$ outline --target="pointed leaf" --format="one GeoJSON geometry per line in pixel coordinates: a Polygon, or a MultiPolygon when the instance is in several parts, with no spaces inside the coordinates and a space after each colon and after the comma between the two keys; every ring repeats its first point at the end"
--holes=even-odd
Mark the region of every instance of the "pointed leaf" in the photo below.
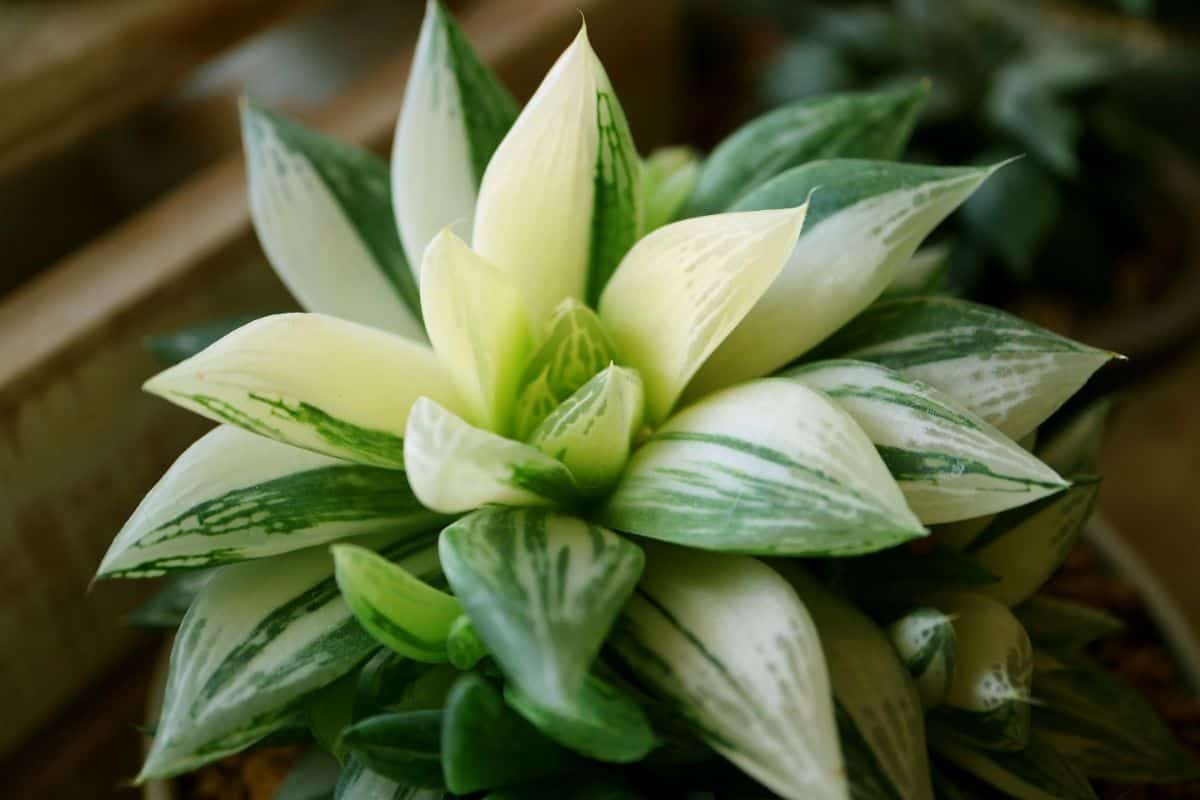
{"type": "Polygon", "coordinates": [[[251,215],[260,241],[275,271],[304,308],[392,332],[419,341],[424,341],[417,288],[394,225],[387,165],[371,153],[327,138],[245,101],[242,105],[242,135],[246,155],[251,215]]]}
{"type": "Polygon", "coordinates": [[[787,210],[724,214],[679,222],[663,227],[641,240],[623,260],[600,301],[599,312],[615,342],[620,362],[637,369],[645,382],[648,416],[652,422],[662,422],[697,369],[746,315],[779,274],[804,222],[805,206],[787,210]]]}
{"type": "Polygon", "coordinates": [[[449,582],[474,626],[510,682],[540,705],[556,708],[567,707],[580,687],[614,620],[641,573],[643,558],[640,548],[608,530],[571,517],[536,509],[484,508],[443,530],[438,550],[449,582]]]}
{"type": "Polygon", "coordinates": [[[1095,641],[1121,632],[1126,626],[1120,619],[1100,610],[1068,600],[1044,595],[1035,595],[1014,608],[1013,612],[1028,633],[1033,643],[1041,649],[1056,653],[1068,654],[1080,650],[1095,641]]]}
{"type": "Polygon", "coordinates": [[[419,273],[427,244],[446,226],[461,225],[460,234],[469,242],[477,191],[488,161],[517,116],[516,102],[475,53],[453,18],[437,0],[429,0],[408,78],[393,145],[391,165],[392,191],[397,227],[411,266],[419,273]]]}
{"type": "Polygon", "coordinates": [[[1026,504],[1065,488],[1069,484],[1027,451],[938,390],[880,365],[835,359],[789,370],[783,374],[823,393],[853,418],[874,444],[899,485],[910,508],[924,524],[941,523],[985,515],[1026,504]]]}
{"type": "Polygon", "coordinates": [[[541,324],[564,297],[573,297],[594,303],[619,261],[640,234],[642,210],[639,162],[625,118],[604,69],[590,46],[584,28],[554,65],[492,157],[481,184],[475,220],[473,247],[484,256],[521,282],[534,324],[541,324]]]}
{"type": "Polygon", "coordinates": [[[351,536],[382,532],[419,533],[434,530],[445,518],[426,510],[415,498],[402,472],[353,464],[287,445],[228,426],[219,426],[187,449],[145,497],[111,545],[100,566],[98,577],[151,577],[175,570],[199,568],[283,553],[351,536]]]}
{"type": "Polygon", "coordinates": [[[426,507],[445,513],[461,513],[489,503],[508,505],[548,505],[573,499],[575,492],[573,477],[564,465],[533,447],[474,427],[428,398],[421,398],[413,405],[406,434],[404,451],[408,477],[415,494],[426,507]]]}
{"type": "Polygon", "coordinates": [[[463,613],[452,624],[446,643],[447,656],[451,664],[460,670],[467,671],[471,669],[489,654],[487,648],[467,616],[463,613]]]}
{"type": "Polygon", "coordinates": [[[811,161],[834,158],[872,158],[890,160],[900,156],[912,130],[919,109],[928,90],[926,85],[922,84],[880,92],[864,93],[844,93],[811,99],[777,109],[753,120],[723,141],[704,163],[698,187],[688,203],[685,216],[696,216],[728,210],[745,195],[786,170],[811,161]]]}
{"type": "Polygon", "coordinates": [[[144,389],[216,421],[229,423],[282,442],[357,463],[395,469],[403,469],[403,431],[410,407],[419,396],[433,397],[451,409],[461,406],[456,392],[430,348],[375,329],[318,314],[280,314],[249,323],[192,358],[158,374],[146,382],[144,389]]]}
{"type": "Polygon", "coordinates": [[[880,295],[881,299],[953,293],[947,290],[946,282],[953,250],[951,243],[946,242],[921,248],[903,265],[898,268],[892,280],[880,295]]]}
{"type": "Polygon", "coordinates": [[[173,574],[166,578],[162,586],[151,598],[125,617],[125,622],[133,626],[149,628],[163,628],[173,630],[179,627],[188,609],[206,583],[212,578],[216,570],[197,569],[173,574]]]}
{"type": "Polygon", "coordinates": [[[1022,800],[1096,800],[1096,794],[1084,775],[1036,732],[1030,739],[1028,746],[1019,751],[1001,751],[984,749],[940,729],[931,730],[931,747],[938,754],[971,775],[1001,791],[1004,796],[1022,800]]]}
{"type": "Polygon", "coordinates": [[[1113,355],[1061,337],[996,309],[954,299],[925,297],[893,300],[872,306],[821,346],[812,358],[851,358],[878,363],[936,387],[1016,441],[1024,438],[1069,398],[1113,355]]]}
{"type": "Polygon", "coordinates": [[[363,766],[379,775],[404,785],[436,789],[445,787],[440,753],[444,712],[440,709],[378,714],[358,721],[343,731],[341,743],[363,766]]]}
{"type": "Polygon", "coordinates": [[[694,191],[700,176],[700,163],[695,152],[685,147],[668,147],[654,151],[642,164],[643,195],[645,199],[645,232],[649,232],[677,219],[682,207],[694,191]]]}
{"type": "Polygon", "coordinates": [[[908,612],[890,625],[888,631],[892,643],[915,681],[924,708],[929,709],[939,705],[947,695],[954,677],[956,661],[956,642],[952,619],[938,609],[930,607],[918,607],[908,612]]]}
{"type": "Polygon", "coordinates": [[[714,395],[676,415],[637,451],[601,514],[609,527],[704,549],[797,555],[848,555],[873,551],[925,534],[868,439],[852,420],[819,393],[791,380],[771,379],[749,383],[714,395]]]}
{"type": "Polygon", "coordinates": [[[1037,446],[1036,452],[1043,461],[1063,475],[1098,474],[1108,417],[1113,404],[1112,397],[1106,397],[1091,403],[1074,415],[1037,446]]]}
{"type": "Polygon", "coordinates": [[[368,770],[358,759],[351,759],[344,769],[335,789],[335,800],[442,800],[446,795],[442,791],[402,785],[368,770]]]}
{"type": "Polygon", "coordinates": [[[513,398],[531,347],[528,319],[519,291],[506,276],[473,252],[463,241],[446,229],[433,238],[425,254],[421,284],[421,299],[428,333],[434,350],[455,383],[474,423],[501,434],[507,433],[513,398]]]}
{"type": "Polygon", "coordinates": [[[746,317],[703,366],[686,396],[695,397],[746,379],[765,375],[800,357],[876,300],[931,230],[975,190],[996,168],[944,168],[870,161],[836,160],[808,164],[781,175],[740,201],[735,210],[742,211],[788,207],[811,198],[805,228],[779,276],[746,317]]]}
{"type": "Polygon", "coordinates": [[[167,332],[152,334],[144,342],[145,347],[163,366],[171,366],[195,355],[221,338],[257,318],[261,314],[241,314],[209,321],[167,332]]]}
{"type": "Polygon", "coordinates": [[[646,573],[624,612],[612,643],[637,676],[667,698],[711,746],[752,777],[788,800],[819,800],[849,797],[841,762],[827,670],[816,631],[807,611],[787,582],[763,563],[748,557],[706,553],[657,544],[650,547],[646,573]]]}
{"type": "Polygon", "coordinates": [[[566,465],[583,493],[590,495],[601,494],[611,488],[627,462],[634,437],[641,427],[643,416],[643,384],[635,370],[610,365],[563,402],[529,437],[530,444],[566,465]]]}

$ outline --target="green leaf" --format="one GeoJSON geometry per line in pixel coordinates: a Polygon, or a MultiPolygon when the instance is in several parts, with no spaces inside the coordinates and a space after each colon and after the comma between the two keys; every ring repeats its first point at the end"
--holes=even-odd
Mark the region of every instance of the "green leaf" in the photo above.
{"type": "Polygon", "coordinates": [[[284,779],[270,800],[333,800],[336,787],[342,768],[336,759],[318,747],[313,747],[306,751],[288,772],[284,779]]]}
{"type": "Polygon", "coordinates": [[[647,571],[625,610],[611,643],[639,678],[668,699],[712,747],[753,778],[788,800],[819,800],[849,797],[839,752],[828,674],[814,624],[793,589],[774,571],[754,558],[710,553],[656,544],[649,548],[647,571]]]}
{"type": "MultiPolygon", "coordinates": [[[[307,695],[350,671],[378,646],[357,624],[337,591],[332,556],[321,547],[223,568],[201,591],[186,616],[174,643],[162,714],[139,780],[175,775],[230,754],[297,720],[307,695]]],[[[381,553],[421,576],[436,574],[437,557],[432,536],[424,539],[382,540],[381,553]]]]}
{"type": "Polygon", "coordinates": [[[438,548],[445,573],[472,624],[509,680],[538,704],[554,709],[570,707],[615,618],[641,573],[644,558],[639,547],[610,531],[572,517],[531,508],[482,508],[443,530],[438,548]]]}
{"type": "Polygon", "coordinates": [[[894,616],[897,608],[915,603],[919,597],[932,591],[956,589],[973,589],[995,583],[1000,579],[969,556],[945,547],[936,547],[927,553],[912,553],[903,548],[893,548],[869,556],[842,561],[844,574],[838,577],[837,588],[850,595],[873,614],[886,618],[894,616]]]}
{"type": "Polygon", "coordinates": [[[353,722],[361,670],[353,670],[330,684],[311,694],[304,701],[301,713],[306,727],[319,746],[339,759],[344,759],[345,751],[339,740],[343,730],[353,722]]]}
{"type": "Polygon", "coordinates": [[[168,366],[173,365],[193,356],[229,333],[261,316],[257,314],[242,314],[209,321],[163,333],[152,334],[145,339],[144,346],[161,364],[168,366]]]}
{"type": "Polygon", "coordinates": [[[387,165],[369,152],[328,138],[244,100],[241,107],[243,144],[246,154],[251,217],[266,255],[283,282],[306,309],[357,322],[423,342],[424,338],[417,287],[395,228],[387,165]]]}
{"type": "Polygon", "coordinates": [[[1069,484],[1027,451],[938,390],[879,365],[866,362],[840,360],[819,362],[787,371],[783,374],[825,394],[852,417],[875,445],[912,510],[924,524],[943,523],[975,517],[1026,504],[1065,488],[1069,484]]]}
{"type": "Polygon", "coordinates": [[[1112,354],[1082,345],[992,308],[950,298],[908,298],[879,303],[866,310],[811,354],[811,358],[852,358],[881,364],[938,388],[1014,440],[1023,439],[1079,389],[1098,368],[1113,358],[1112,354]]]}
{"type": "Polygon", "coordinates": [[[358,721],[342,733],[341,745],[367,768],[379,775],[404,785],[437,789],[445,787],[441,759],[441,743],[444,712],[439,709],[380,714],[358,721]]]}
{"type": "Polygon", "coordinates": [[[420,506],[401,471],[358,465],[293,447],[229,426],[219,426],[192,445],[148,493],[112,543],[99,568],[98,577],[144,577],[276,555],[352,536],[384,532],[419,534],[438,528],[446,519],[420,506]]]}
{"type": "Polygon", "coordinates": [[[478,188],[488,161],[516,118],[518,109],[512,97],[476,54],[451,15],[435,0],[429,0],[408,76],[403,104],[397,123],[391,163],[392,193],[396,224],[410,262],[419,278],[422,257],[429,242],[446,226],[463,224],[463,237],[470,241],[470,221],[475,209],[478,188]]]}
{"type": "Polygon", "coordinates": [[[351,759],[344,769],[335,789],[335,800],[443,800],[445,793],[441,791],[401,785],[371,771],[356,759],[351,759]]]}
{"type": "Polygon", "coordinates": [[[484,658],[488,656],[488,649],[465,614],[459,616],[452,624],[446,642],[446,648],[448,659],[452,665],[463,671],[470,670],[484,658]]]}
{"type": "Polygon", "coordinates": [[[408,477],[417,498],[428,508],[447,513],[461,513],[489,503],[519,506],[561,504],[574,499],[577,492],[573,477],[565,465],[533,447],[472,426],[431,399],[421,398],[413,405],[406,432],[404,455],[408,477]]]}
{"type": "Polygon", "coordinates": [[[611,527],[654,538],[706,549],[788,555],[848,555],[878,550],[924,534],[924,529],[904,503],[904,499],[869,440],[850,417],[817,392],[789,379],[765,379],[726,390],[682,411],[666,423],[636,453],[603,510],[602,519],[611,527]]]}
{"type": "Polygon", "coordinates": [[[1006,512],[998,516],[969,547],[967,552],[984,567],[998,576],[1001,580],[978,590],[1011,607],[1018,604],[1035,594],[1064,561],[1091,515],[1099,489],[1099,479],[1080,478],[1067,490],[1028,506],[1006,512]]]}
{"type": "Polygon", "coordinates": [[[869,755],[874,767],[901,800],[932,800],[921,700],[912,678],[885,633],[860,611],[824,587],[794,562],[788,561],[776,565],[796,590],[815,623],[831,680],[836,703],[843,712],[842,728],[867,746],[865,754],[860,747],[856,757],[860,761],[869,755]]]}
{"type": "Polygon", "coordinates": [[[1063,423],[1038,444],[1036,452],[1043,461],[1063,475],[1098,474],[1108,417],[1113,405],[1112,397],[1105,397],[1090,403],[1063,423]]]}
{"type": "Polygon", "coordinates": [[[697,216],[727,210],[748,193],[786,170],[814,160],[834,158],[872,158],[889,160],[898,158],[906,144],[927,89],[926,85],[920,84],[882,92],[866,93],[844,93],[803,101],[771,112],[755,119],[724,140],[703,164],[698,186],[689,201],[684,216],[697,216]]]}
{"type": "Polygon", "coordinates": [[[1200,779],[1200,761],[1179,743],[1168,727],[1141,694],[1115,676],[1081,659],[1076,659],[1065,668],[1037,672],[1034,683],[1035,706],[1033,712],[1035,730],[1076,766],[1092,778],[1129,783],[1162,783],[1200,779]]]}
{"type": "Polygon", "coordinates": [[[1095,641],[1122,632],[1125,627],[1124,622],[1108,613],[1069,600],[1043,595],[1035,595],[1014,608],[1013,612],[1027,632],[1036,646],[1054,653],[1067,654],[1080,650],[1095,641]]]}
{"type": "Polygon", "coordinates": [[[614,346],[597,314],[574,298],[567,298],[557,307],[547,323],[543,339],[526,366],[516,404],[515,425],[516,438],[523,441],[563,402],[615,359],[614,346]]]}
{"type": "Polygon", "coordinates": [[[567,466],[583,494],[590,496],[602,494],[611,488],[626,465],[634,438],[642,425],[644,406],[643,382],[634,370],[611,365],[590,380],[566,400],[539,425],[529,437],[528,443],[567,466]]]}
{"type": "Polygon", "coordinates": [[[902,297],[944,294],[948,293],[946,285],[952,249],[950,243],[942,243],[922,248],[897,269],[894,277],[879,297],[884,300],[902,297]]]}
{"type": "Polygon", "coordinates": [[[444,711],[441,745],[445,783],[453,793],[462,794],[517,784],[571,771],[582,764],[578,758],[541,734],[528,722],[506,705],[499,692],[477,675],[468,673],[462,676],[451,691],[444,711]]]}
{"type": "Polygon", "coordinates": [[[896,276],[928,234],[999,167],[971,168],[945,168],[871,161],[835,160],[807,164],[780,175],[738,202],[736,211],[789,207],[808,200],[810,216],[782,272],[749,313],[709,359],[688,388],[689,399],[779,369],[808,351],[874,302],[896,276]]]}
{"type": "Polygon", "coordinates": [[[938,705],[947,697],[955,674],[956,656],[956,638],[951,618],[938,609],[930,607],[918,607],[906,613],[889,626],[888,631],[892,643],[915,682],[924,708],[929,709],[938,705]]]}
{"type": "Polygon", "coordinates": [[[179,626],[192,602],[200,591],[216,572],[212,570],[193,570],[171,575],[164,581],[162,587],[144,603],[126,617],[126,623],[139,627],[175,629],[179,626]]]}
{"type": "Polygon", "coordinates": [[[332,547],[338,587],[357,620],[376,641],[400,654],[416,660],[435,663],[447,660],[446,641],[452,624],[462,611],[458,602],[451,596],[435,588],[395,563],[368,549],[352,544],[339,544],[332,547]]]}
{"type": "Polygon", "coordinates": [[[1096,794],[1084,775],[1037,733],[1032,735],[1027,746],[1020,751],[1003,751],[984,749],[950,733],[931,728],[930,744],[934,752],[1014,800],[1096,800],[1096,794]]]}
{"type": "Polygon", "coordinates": [[[646,209],[644,229],[647,233],[675,220],[696,186],[700,176],[700,164],[695,152],[686,147],[675,146],[656,150],[643,161],[641,172],[646,209]]]}

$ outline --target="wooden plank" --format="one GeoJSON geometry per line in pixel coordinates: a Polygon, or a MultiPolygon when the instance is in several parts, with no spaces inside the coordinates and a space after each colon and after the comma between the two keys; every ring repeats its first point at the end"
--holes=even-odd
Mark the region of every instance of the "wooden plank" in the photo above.
{"type": "Polygon", "coordinates": [[[44,156],[164,92],[195,66],[253,33],[314,4],[316,0],[59,0],[52,2],[6,3],[0,18],[0,109],[0,175],[44,156]]]}

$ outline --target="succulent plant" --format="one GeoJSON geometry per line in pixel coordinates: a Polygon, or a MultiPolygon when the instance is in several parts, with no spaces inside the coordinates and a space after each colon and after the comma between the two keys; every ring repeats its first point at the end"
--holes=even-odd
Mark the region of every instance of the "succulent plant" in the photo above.
{"type": "MultiPolygon", "coordinates": [[[[343,763],[336,797],[628,798],[641,797],[927,798],[972,796],[978,783],[1021,797],[1091,797],[1087,776],[1167,779],[1194,774],[1194,765],[1138,697],[1079,658],[1084,621],[1103,634],[1104,614],[1034,595],[1076,538],[1095,500],[1096,479],[1085,476],[1094,416],[1035,454],[1020,445],[1110,357],[983,306],[913,292],[915,248],[997,168],[937,168],[898,163],[924,88],[835,96],[776,111],[735,134],[702,162],[678,148],[640,159],[605,71],[581,30],[520,113],[442,8],[428,6],[388,168],[375,158],[248,104],[243,109],[252,217],[269,260],[308,311],[248,322],[148,381],[147,390],[222,423],[183,453],[122,528],[98,571],[102,578],[176,577],[143,619],[167,625],[183,607],[160,719],[140,779],[176,775],[287,732],[301,731],[343,763]]],[[[192,340],[178,336],[159,349],[176,359],[192,340]]]]}

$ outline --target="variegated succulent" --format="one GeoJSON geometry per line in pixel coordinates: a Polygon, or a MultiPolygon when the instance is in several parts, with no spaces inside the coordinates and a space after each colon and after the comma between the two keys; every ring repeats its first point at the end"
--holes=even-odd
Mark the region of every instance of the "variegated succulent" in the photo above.
{"type": "Polygon", "coordinates": [[[981,782],[1018,797],[1089,798],[1088,776],[1179,778],[1195,768],[1140,700],[1081,660],[1077,649],[1110,621],[1103,614],[1033,595],[1061,561],[1089,514],[1097,482],[1085,475],[1092,416],[1034,455],[1028,445],[1038,427],[1110,357],[985,307],[921,293],[919,244],[997,168],[939,168],[897,163],[924,91],[921,86],[807,102],[752,122],[702,161],[681,148],[640,157],[605,71],[581,30],[522,111],[478,59],[450,16],[430,3],[398,124],[391,167],[247,103],[243,116],[253,218],[268,259],[308,312],[271,316],[245,324],[147,382],[147,390],[222,423],[186,452],[138,507],[101,563],[100,577],[179,577],[146,617],[169,620],[184,605],[161,716],[141,779],[174,775],[296,729],[344,764],[336,797],[632,798],[637,797],[933,798],[968,797],[981,782]]]}

